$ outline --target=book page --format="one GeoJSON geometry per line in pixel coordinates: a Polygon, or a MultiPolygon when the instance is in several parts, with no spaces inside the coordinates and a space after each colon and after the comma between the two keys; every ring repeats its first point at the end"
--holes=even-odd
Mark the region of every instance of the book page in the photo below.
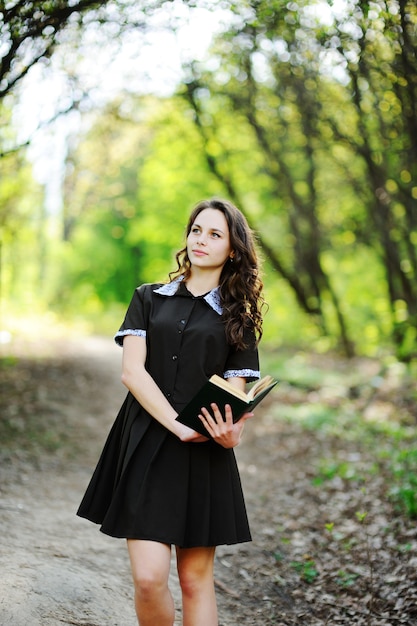
{"type": "Polygon", "coordinates": [[[274,379],[268,375],[261,379],[256,382],[247,393],[233,386],[226,380],[215,374],[210,377],[210,382],[223,389],[227,391],[236,397],[241,399],[246,402],[250,402],[256,395],[262,391],[272,383],[274,382],[274,379]]]}
{"type": "Polygon", "coordinates": [[[246,395],[247,395],[248,400],[252,400],[256,395],[262,391],[267,387],[274,382],[274,380],[271,376],[267,375],[258,381],[254,384],[246,395]]]}
{"type": "Polygon", "coordinates": [[[240,399],[248,403],[248,395],[243,391],[237,388],[232,385],[226,380],[215,374],[215,375],[211,376],[209,380],[214,384],[219,387],[227,391],[231,394],[240,399]]]}

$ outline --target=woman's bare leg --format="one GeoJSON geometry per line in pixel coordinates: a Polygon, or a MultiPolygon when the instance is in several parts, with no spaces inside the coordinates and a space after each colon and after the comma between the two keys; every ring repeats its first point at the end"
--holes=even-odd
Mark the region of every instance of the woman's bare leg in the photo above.
{"type": "Polygon", "coordinates": [[[200,548],[177,548],[177,567],[182,594],[183,608],[183,626],[218,626],[218,620],[214,584],[214,561],[215,547],[210,547],[200,548]]]}
{"type": "Polygon", "coordinates": [[[166,544],[151,541],[135,540],[127,540],[135,591],[135,607],[139,626],[173,626],[175,617],[174,602],[168,587],[168,581],[171,559],[171,547],[166,544]]]}

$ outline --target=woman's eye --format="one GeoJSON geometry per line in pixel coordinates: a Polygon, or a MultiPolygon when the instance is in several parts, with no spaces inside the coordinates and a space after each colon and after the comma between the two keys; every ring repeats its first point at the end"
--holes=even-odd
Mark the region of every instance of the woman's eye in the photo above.
{"type": "Polygon", "coordinates": [[[219,233],[214,232],[213,234],[212,232],[212,236],[216,238],[219,238],[220,237],[219,233]]]}

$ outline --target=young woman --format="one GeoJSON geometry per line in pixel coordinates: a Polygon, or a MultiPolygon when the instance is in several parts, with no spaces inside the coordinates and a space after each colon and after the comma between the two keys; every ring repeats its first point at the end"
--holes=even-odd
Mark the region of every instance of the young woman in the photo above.
{"type": "Polygon", "coordinates": [[[112,536],[126,538],[135,588],[135,608],[140,626],[173,626],[174,607],[168,584],[172,545],[176,546],[177,566],[182,595],[184,626],[218,626],[213,571],[215,546],[251,540],[241,485],[233,449],[239,443],[245,421],[254,415],[248,412],[234,425],[230,407],[212,405],[213,416],[202,406],[200,417],[212,438],[206,438],[175,420],[176,416],[212,374],[221,375],[240,388],[259,377],[257,344],[262,334],[262,285],[253,237],[244,216],[232,203],[219,199],[210,199],[197,204],[189,218],[186,245],[176,256],[178,266],[169,283],[144,284],[135,291],[124,321],[115,339],[123,347],[122,378],[128,394],[110,433],[98,464],[77,514],[99,524],[103,532],[112,536]]]}

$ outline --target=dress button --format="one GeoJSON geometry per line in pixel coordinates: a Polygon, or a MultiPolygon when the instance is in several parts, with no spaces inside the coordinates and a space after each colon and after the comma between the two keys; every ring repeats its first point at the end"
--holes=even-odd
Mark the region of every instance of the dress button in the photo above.
{"type": "Polygon", "coordinates": [[[172,357],[172,361],[173,359],[174,361],[178,359],[178,356],[177,355],[173,355],[172,357]]]}

